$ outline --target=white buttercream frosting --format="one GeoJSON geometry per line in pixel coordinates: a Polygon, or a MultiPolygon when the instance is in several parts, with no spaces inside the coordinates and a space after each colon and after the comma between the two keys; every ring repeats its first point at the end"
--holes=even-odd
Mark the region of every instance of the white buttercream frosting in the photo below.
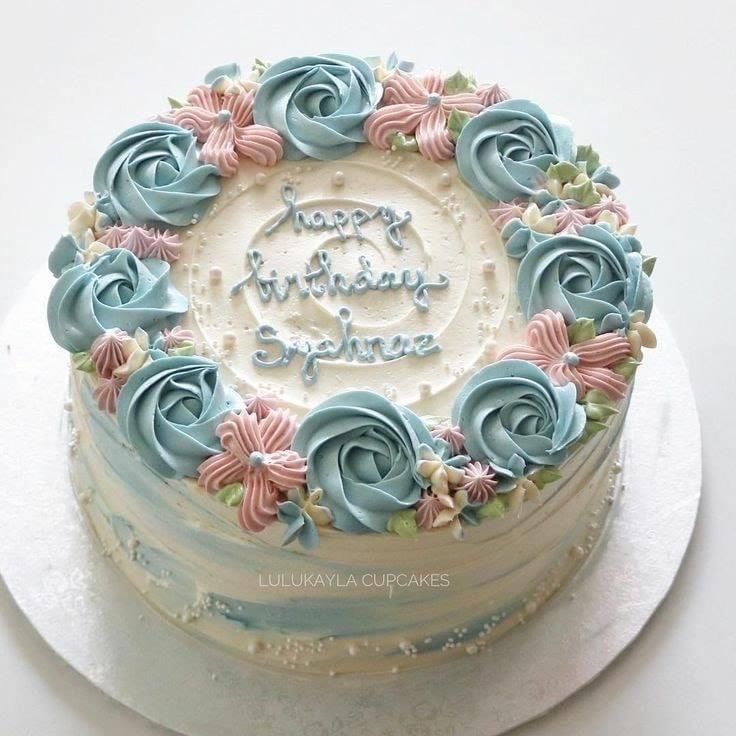
{"type": "Polygon", "coordinates": [[[414,154],[383,152],[367,146],[338,162],[282,162],[271,168],[244,167],[228,182],[204,221],[183,234],[183,256],[172,272],[173,283],[190,297],[190,310],[184,325],[193,330],[204,354],[221,361],[222,377],[244,393],[264,391],[275,394],[283,404],[301,415],[329,396],[349,388],[367,388],[397,400],[421,415],[446,415],[466,376],[488,361],[488,344],[510,345],[520,341],[524,328],[514,290],[516,263],[506,257],[501,240],[484,203],[460,180],[453,162],[434,163],[414,154]],[[262,302],[252,281],[233,296],[230,289],[251,271],[246,252],[255,248],[263,254],[263,274],[274,270],[281,276],[305,269],[305,265],[321,248],[330,254],[334,269],[353,276],[360,269],[359,256],[367,256],[374,271],[423,268],[428,281],[446,273],[450,286],[428,292],[429,309],[417,310],[410,290],[372,291],[361,294],[300,298],[294,286],[287,300],[262,302]],[[393,361],[368,364],[337,359],[320,361],[318,381],[306,386],[298,374],[303,359],[296,357],[289,366],[267,369],[254,366],[251,355],[261,347],[255,333],[258,324],[269,324],[285,338],[304,338],[314,341],[337,337],[338,313],[345,306],[352,311],[353,334],[361,336],[432,333],[441,351],[422,357],[411,355],[393,361]],[[370,212],[383,205],[411,214],[411,221],[402,227],[403,249],[399,250],[388,242],[380,219],[362,225],[364,241],[351,237],[343,242],[334,231],[294,231],[288,221],[270,235],[265,234],[284,211],[281,189],[291,185],[304,212],[364,209],[370,212]],[[492,261],[494,268],[480,267],[492,261]]]}

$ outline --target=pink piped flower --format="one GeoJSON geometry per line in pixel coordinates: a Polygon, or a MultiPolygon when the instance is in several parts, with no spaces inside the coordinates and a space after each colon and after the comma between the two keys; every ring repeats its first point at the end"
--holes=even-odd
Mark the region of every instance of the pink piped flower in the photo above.
{"type": "Polygon", "coordinates": [[[94,389],[93,396],[100,410],[113,414],[116,412],[118,397],[121,389],[125,382],[125,379],[114,377],[108,378],[100,378],[97,385],[94,389]]]}
{"type": "Polygon", "coordinates": [[[276,518],[279,493],[303,485],[306,480],[306,459],[289,449],[296,431],[296,421],[293,415],[282,409],[276,409],[260,420],[256,414],[247,412],[231,413],[218,427],[216,431],[224,451],[207,459],[199,467],[199,484],[209,492],[214,492],[231,483],[242,482],[245,490],[239,513],[239,522],[244,529],[256,532],[262,530],[276,518]]]}
{"type": "Polygon", "coordinates": [[[170,329],[166,328],[162,329],[161,341],[161,347],[164,352],[168,352],[194,342],[195,338],[194,332],[178,325],[170,329]]]}
{"type": "Polygon", "coordinates": [[[479,87],[476,92],[484,106],[487,107],[512,98],[509,92],[498,84],[487,84],[479,87]]]}
{"type": "Polygon", "coordinates": [[[240,159],[248,159],[261,166],[272,166],[283,157],[283,142],[279,133],[272,128],[253,123],[254,90],[247,91],[238,85],[233,85],[224,92],[219,92],[205,84],[193,89],[186,99],[189,104],[174,110],[164,117],[178,125],[191,130],[202,145],[199,154],[200,161],[217,166],[221,176],[230,177],[236,174],[240,159]]]}
{"type": "Polygon", "coordinates": [[[149,243],[146,257],[155,258],[170,263],[176,262],[180,258],[181,244],[179,236],[170,230],[153,230],[153,240],[149,243]]]}
{"type": "Polygon", "coordinates": [[[126,332],[118,328],[113,328],[101,333],[93,342],[90,349],[90,358],[98,375],[103,379],[111,379],[117,369],[125,363],[127,359],[125,348],[125,342],[129,336],[126,332]]]}
{"type": "Polygon", "coordinates": [[[506,349],[499,358],[516,358],[532,362],[546,372],[556,385],[575,384],[578,400],[582,399],[588,390],[599,389],[612,399],[624,398],[627,385],[625,379],[610,368],[630,355],[630,343],[623,337],[613,333],[602,334],[581,342],[571,345],[569,339],[564,318],[560,313],[546,310],[532,317],[527,326],[526,335],[527,344],[506,349]]]}
{"type": "Polygon", "coordinates": [[[454,153],[454,145],[449,134],[447,123],[453,108],[476,116],[486,106],[476,91],[448,95],[443,92],[443,82],[440,74],[432,73],[420,78],[396,69],[384,82],[383,106],[370,115],[364,124],[364,132],[369,142],[380,149],[387,150],[391,147],[391,137],[397,133],[414,134],[421,155],[432,161],[450,160],[454,153]]]}
{"type": "Polygon", "coordinates": [[[485,504],[494,493],[497,482],[495,478],[495,474],[489,465],[478,462],[469,462],[463,469],[463,477],[461,488],[467,491],[467,497],[469,502],[473,504],[485,504]]]}
{"type": "Polygon", "coordinates": [[[139,226],[130,226],[118,225],[106,229],[99,237],[97,241],[110,248],[123,248],[130,251],[139,258],[157,258],[172,264],[180,258],[181,244],[179,235],[169,230],[161,230],[139,226]]]}
{"type": "Polygon", "coordinates": [[[494,206],[489,208],[489,213],[496,229],[501,230],[509,222],[514,219],[521,219],[529,203],[518,199],[515,199],[509,202],[499,202],[494,206]]]}
{"type": "Polygon", "coordinates": [[[459,427],[448,424],[443,424],[437,426],[431,430],[431,435],[435,438],[443,440],[448,444],[453,455],[457,455],[462,454],[465,438],[459,427]]]}
{"type": "Polygon", "coordinates": [[[441,512],[446,509],[454,507],[450,496],[444,494],[436,495],[430,491],[424,490],[416,504],[416,515],[415,519],[418,526],[423,529],[428,530],[432,529],[441,512]]]}
{"type": "Polygon", "coordinates": [[[587,215],[594,221],[604,212],[608,212],[616,216],[620,225],[624,225],[628,223],[629,219],[629,214],[627,206],[622,202],[618,200],[612,195],[603,195],[599,202],[589,206],[586,210],[587,215]]]}
{"type": "Polygon", "coordinates": [[[259,421],[263,419],[272,411],[278,408],[277,400],[274,397],[267,394],[247,394],[244,398],[244,409],[247,413],[256,415],[259,421]]]}
{"type": "Polygon", "coordinates": [[[567,201],[561,201],[558,208],[554,213],[556,224],[556,233],[577,233],[582,226],[592,223],[593,219],[586,208],[571,206],[567,201]]]}

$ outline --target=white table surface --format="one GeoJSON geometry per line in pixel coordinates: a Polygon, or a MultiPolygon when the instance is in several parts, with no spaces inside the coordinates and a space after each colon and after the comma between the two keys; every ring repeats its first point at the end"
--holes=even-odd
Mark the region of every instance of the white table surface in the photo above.
{"type": "MultiPolygon", "coordinates": [[[[403,57],[452,73],[459,64],[484,81],[498,80],[518,96],[527,96],[573,120],[579,142],[592,141],[618,174],[646,252],[660,256],[654,278],[657,304],[674,328],[691,371],[703,426],[704,497],[692,547],[672,592],[636,644],[589,687],[545,717],[516,731],[519,736],[648,734],[725,736],[736,732],[736,630],[734,582],[736,578],[736,497],[730,460],[736,450],[735,409],[736,330],[732,321],[736,258],[736,63],[734,14],[725,0],[655,2],[651,0],[565,3],[475,0],[331,0],[297,0],[188,3],[183,0],[32,2],[2,2],[0,137],[0,318],[6,312],[31,272],[39,267],[64,226],[66,206],[88,187],[95,161],[113,134],[163,108],[167,95],[181,96],[209,67],[238,59],[245,67],[255,55],[273,59],[297,53],[341,51],[374,55],[397,49],[403,57]]],[[[168,733],[106,698],[62,662],[41,641],[0,582],[0,732],[9,736],[145,736],[168,733]]]]}

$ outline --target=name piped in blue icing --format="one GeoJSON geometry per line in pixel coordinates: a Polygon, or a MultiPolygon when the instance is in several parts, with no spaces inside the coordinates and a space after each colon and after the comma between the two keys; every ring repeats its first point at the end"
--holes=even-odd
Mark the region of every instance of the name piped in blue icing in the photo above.
{"type": "Polygon", "coordinates": [[[291,223],[294,233],[300,233],[304,230],[317,231],[333,231],[343,241],[354,238],[361,242],[366,239],[361,226],[378,219],[382,221],[387,242],[397,250],[403,249],[403,239],[401,228],[411,222],[412,214],[407,211],[400,215],[394,208],[382,204],[370,211],[358,206],[349,211],[342,209],[336,209],[329,213],[322,210],[315,210],[309,213],[298,206],[296,189],[289,185],[284,185],[281,190],[281,195],[286,207],[275,222],[265,230],[265,235],[270,236],[286,223],[291,223]]]}
{"type": "Polygon", "coordinates": [[[260,349],[251,355],[254,365],[263,368],[274,368],[288,365],[294,357],[299,356],[304,358],[300,373],[305,384],[310,385],[317,381],[320,360],[343,360],[348,362],[373,363],[379,358],[384,361],[390,361],[409,355],[424,357],[440,351],[442,347],[435,342],[435,336],[431,333],[424,333],[413,336],[401,333],[386,338],[378,336],[362,337],[352,334],[352,312],[348,307],[341,307],[336,315],[340,333],[337,339],[327,338],[316,341],[300,338],[289,341],[282,339],[275,328],[267,324],[261,324],[256,329],[256,339],[274,350],[260,349]]]}
{"type": "Polygon", "coordinates": [[[383,292],[402,289],[412,292],[413,303],[419,311],[426,312],[430,305],[429,291],[446,289],[450,282],[449,275],[440,271],[436,280],[429,280],[422,268],[374,271],[369,259],[363,255],[358,256],[360,268],[353,276],[333,270],[332,258],[327,250],[319,249],[310,262],[306,263],[303,271],[295,271],[281,276],[274,269],[267,274],[262,271],[264,260],[263,254],[258,249],[250,249],[246,254],[251,271],[231,288],[231,295],[239,294],[246,285],[253,283],[262,302],[267,303],[274,299],[280,302],[287,300],[294,286],[300,298],[314,297],[359,295],[371,291],[383,292]]]}

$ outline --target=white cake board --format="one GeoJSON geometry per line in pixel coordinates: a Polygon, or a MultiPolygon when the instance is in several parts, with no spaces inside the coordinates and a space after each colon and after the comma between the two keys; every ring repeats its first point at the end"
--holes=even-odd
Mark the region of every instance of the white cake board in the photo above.
{"type": "Polygon", "coordinates": [[[232,736],[305,733],[353,736],[394,735],[493,736],[543,714],[590,682],[636,637],[667,594],[687,548],[695,522],[700,495],[701,459],[698,417],[685,365],[666,322],[658,315],[652,320],[661,346],[648,352],[637,383],[624,437],[624,491],[614,510],[609,537],[575,580],[524,625],[516,628],[483,653],[435,668],[370,679],[290,676],[257,668],[207,646],[161,619],[102,554],[76,506],[66,471],[68,447],[61,420],[67,380],[67,356],[48,338],[44,308],[51,280],[42,273],[33,280],[0,331],[0,476],[4,481],[3,513],[0,517],[0,571],[15,600],[50,647],[103,692],[155,722],[190,736],[232,736]]]}

